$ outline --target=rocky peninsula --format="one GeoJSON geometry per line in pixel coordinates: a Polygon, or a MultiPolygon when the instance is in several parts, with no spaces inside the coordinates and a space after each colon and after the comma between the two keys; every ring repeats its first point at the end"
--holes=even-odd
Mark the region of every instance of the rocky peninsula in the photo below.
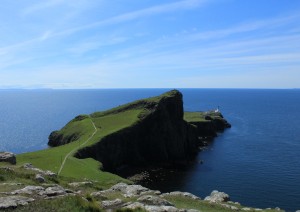
{"type": "MultiPolygon", "coordinates": [[[[103,170],[113,172],[124,166],[141,166],[165,164],[180,164],[188,162],[198,153],[199,147],[204,146],[209,139],[215,136],[218,131],[222,131],[231,126],[223,117],[221,113],[213,111],[204,113],[198,112],[184,112],[183,105],[182,94],[175,89],[160,96],[141,100],[120,107],[104,113],[95,113],[90,116],[93,118],[110,115],[112,113],[122,113],[132,110],[140,110],[137,121],[130,125],[124,128],[99,139],[99,141],[92,145],[79,149],[74,156],[81,159],[86,158],[93,158],[103,164],[103,170]]],[[[70,135],[65,130],[61,130],[50,133],[48,145],[53,146],[59,146],[76,140],[81,131],[70,135]]],[[[80,116],[68,125],[74,125],[74,122],[79,121],[87,117],[80,116]]]]}
{"type": "Polygon", "coordinates": [[[218,133],[231,126],[219,111],[197,112],[184,112],[182,94],[175,89],[159,96],[140,100],[105,111],[76,117],[60,130],[52,132],[49,137],[49,144],[52,148],[34,152],[21,154],[16,156],[11,153],[3,153],[0,158],[0,210],[9,211],[123,211],[149,211],[153,212],[172,211],[177,212],[216,211],[277,211],[281,209],[262,209],[245,207],[236,202],[231,202],[229,196],[223,192],[215,191],[203,200],[199,197],[187,192],[173,191],[169,193],[164,193],[135,184],[131,181],[114,174],[127,167],[140,167],[170,165],[174,166],[186,164],[218,133]]]}

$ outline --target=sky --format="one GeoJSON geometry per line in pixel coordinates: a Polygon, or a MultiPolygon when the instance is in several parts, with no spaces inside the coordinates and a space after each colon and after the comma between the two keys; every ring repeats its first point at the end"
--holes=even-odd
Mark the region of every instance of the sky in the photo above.
{"type": "Polygon", "coordinates": [[[300,88],[300,0],[144,0],[140,1],[132,0],[42,0],[29,0],[23,1],[1,0],[0,11],[0,88],[24,88],[28,89],[41,88],[70,89],[119,88],[300,88]]]}

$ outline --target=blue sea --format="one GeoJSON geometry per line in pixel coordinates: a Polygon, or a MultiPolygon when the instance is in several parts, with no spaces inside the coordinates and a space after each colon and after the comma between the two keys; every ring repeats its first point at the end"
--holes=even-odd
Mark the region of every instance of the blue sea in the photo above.
{"type": "MultiPolygon", "coordinates": [[[[288,211],[294,211],[300,208],[300,89],[283,90],[267,89],[178,89],[184,94],[184,107],[186,111],[202,111],[214,109],[218,106],[227,120],[232,124],[232,128],[226,130],[222,133],[209,145],[207,149],[199,153],[197,160],[202,160],[204,164],[198,163],[192,164],[189,168],[156,183],[157,187],[164,191],[180,190],[190,192],[203,197],[207,196],[213,190],[223,191],[229,194],[232,200],[248,206],[263,208],[272,207],[279,207],[288,211]]],[[[93,112],[107,109],[138,99],[161,94],[169,89],[103,89],[99,90],[0,90],[0,151],[9,151],[20,153],[47,148],[48,135],[51,131],[59,129],[78,114],[88,114],[93,112]]]]}

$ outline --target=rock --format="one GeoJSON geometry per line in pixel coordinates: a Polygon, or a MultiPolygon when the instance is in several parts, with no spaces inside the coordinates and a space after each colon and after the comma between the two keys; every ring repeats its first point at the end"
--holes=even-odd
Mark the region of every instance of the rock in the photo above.
{"type": "Polygon", "coordinates": [[[199,210],[193,209],[189,209],[185,211],[189,212],[201,212],[199,210]]]}
{"type": "Polygon", "coordinates": [[[24,165],[23,163],[23,168],[27,169],[31,169],[34,168],[32,164],[30,163],[25,163],[24,165]]]}
{"type": "Polygon", "coordinates": [[[123,202],[121,199],[114,199],[116,200],[107,201],[103,201],[101,202],[101,206],[105,209],[112,209],[121,207],[124,203],[123,202]]]}
{"type": "Polygon", "coordinates": [[[49,187],[43,191],[40,192],[39,195],[44,196],[51,197],[55,196],[59,196],[66,195],[67,194],[66,190],[62,187],[58,185],[51,187],[49,187]]]}
{"type": "Polygon", "coordinates": [[[155,196],[156,195],[160,195],[161,193],[161,192],[157,190],[158,191],[154,191],[155,196]]]}
{"type": "Polygon", "coordinates": [[[14,154],[10,152],[0,152],[0,162],[6,162],[10,163],[14,165],[16,164],[16,159],[15,154],[14,154]]]}
{"type": "Polygon", "coordinates": [[[156,196],[148,195],[144,195],[146,196],[141,196],[141,197],[137,199],[137,201],[142,203],[146,205],[150,205],[163,206],[175,206],[166,200],[161,198],[160,198],[156,196]]]}
{"type": "Polygon", "coordinates": [[[76,182],[70,183],[67,185],[74,187],[78,187],[88,185],[92,185],[93,183],[89,181],[85,182],[76,182]]]}
{"type": "Polygon", "coordinates": [[[149,191],[151,190],[140,185],[129,185],[125,183],[119,183],[109,188],[114,191],[118,191],[122,192],[124,196],[129,197],[137,196],[141,194],[143,192],[149,191]]]}
{"type": "Polygon", "coordinates": [[[15,170],[13,168],[9,167],[0,167],[0,169],[1,169],[8,172],[13,172],[15,170]]]}
{"type": "Polygon", "coordinates": [[[23,205],[27,205],[30,202],[34,201],[34,199],[26,197],[20,196],[10,196],[6,197],[0,197],[0,210],[2,209],[15,208],[20,205],[25,206],[23,205]]]}
{"type": "Polygon", "coordinates": [[[22,189],[16,190],[10,193],[14,195],[17,194],[26,194],[30,195],[35,194],[37,193],[45,190],[44,187],[40,186],[27,186],[22,189]]]}
{"type": "Polygon", "coordinates": [[[38,172],[39,173],[45,176],[54,177],[55,177],[57,176],[58,175],[53,172],[48,170],[45,171],[38,168],[36,168],[30,163],[25,163],[23,166],[23,168],[38,172]]]}
{"type": "Polygon", "coordinates": [[[96,192],[92,192],[91,195],[91,196],[101,198],[102,199],[107,198],[107,195],[114,192],[113,190],[109,189],[107,190],[105,190],[96,192]]]}
{"type": "MultiPolygon", "coordinates": [[[[149,205],[145,205],[139,202],[134,202],[124,207],[124,209],[129,209],[133,210],[138,209],[142,209],[151,212],[176,212],[187,211],[185,210],[180,210],[172,206],[165,206],[149,205]]],[[[191,210],[193,211],[188,211],[191,212],[199,212],[196,210],[191,210]]]]}
{"type": "Polygon", "coordinates": [[[124,207],[125,209],[129,209],[134,210],[140,208],[140,209],[144,209],[145,207],[145,205],[139,202],[136,202],[132,203],[124,207]]]}
{"type": "Polygon", "coordinates": [[[44,177],[40,174],[36,174],[35,179],[37,181],[40,183],[44,183],[46,181],[44,177]]]}
{"type": "MultiPolygon", "coordinates": [[[[103,170],[113,172],[117,172],[121,166],[128,165],[145,165],[149,164],[153,165],[158,164],[181,164],[188,161],[198,153],[199,141],[198,137],[207,136],[203,129],[202,122],[211,129],[213,136],[215,136],[220,127],[225,128],[222,121],[216,121],[196,122],[200,124],[186,122],[183,118],[184,115],[182,95],[178,90],[173,90],[155,98],[140,100],[122,106],[112,111],[121,112],[134,108],[143,108],[143,112],[139,116],[140,121],[135,124],[113,133],[107,135],[94,145],[79,149],[74,156],[80,159],[89,158],[93,158],[101,162],[103,170]]],[[[68,135],[62,130],[51,133],[53,134],[49,137],[49,142],[58,145],[62,145],[70,141],[68,135]]],[[[74,121],[67,123],[71,127],[74,121]]]]}
{"type": "Polygon", "coordinates": [[[251,211],[251,209],[246,207],[241,209],[243,211],[251,211]]]}
{"type": "Polygon", "coordinates": [[[182,211],[172,206],[159,206],[145,205],[144,209],[147,211],[152,212],[179,212],[182,211]]]}
{"type": "Polygon", "coordinates": [[[51,171],[47,170],[46,171],[42,171],[42,175],[43,174],[50,177],[56,177],[57,175],[57,174],[51,171]]]}
{"type": "Polygon", "coordinates": [[[237,211],[239,210],[240,209],[235,206],[230,206],[230,209],[236,211],[237,211]]]}
{"type": "Polygon", "coordinates": [[[216,190],[214,190],[211,194],[211,195],[206,197],[204,200],[215,203],[226,202],[230,200],[230,199],[229,195],[223,192],[220,192],[216,190]]]}
{"type": "Polygon", "coordinates": [[[173,191],[175,192],[165,193],[159,196],[162,196],[160,197],[171,196],[179,196],[189,198],[195,200],[201,200],[201,198],[192,194],[188,192],[187,192],[173,191]]]}

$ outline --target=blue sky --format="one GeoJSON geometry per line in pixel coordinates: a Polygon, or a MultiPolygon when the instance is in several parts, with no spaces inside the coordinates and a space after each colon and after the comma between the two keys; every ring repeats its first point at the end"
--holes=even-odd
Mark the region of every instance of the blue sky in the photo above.
{"type": "Polygon", "coordinates": [[[0,15],[0,88],[296,88],[300,88],[300,0],[172,0],[145,0],[141,1],[131,0],[53,0],[35,1],[31,0],[21,1],[1,0],[0,15]]]}

